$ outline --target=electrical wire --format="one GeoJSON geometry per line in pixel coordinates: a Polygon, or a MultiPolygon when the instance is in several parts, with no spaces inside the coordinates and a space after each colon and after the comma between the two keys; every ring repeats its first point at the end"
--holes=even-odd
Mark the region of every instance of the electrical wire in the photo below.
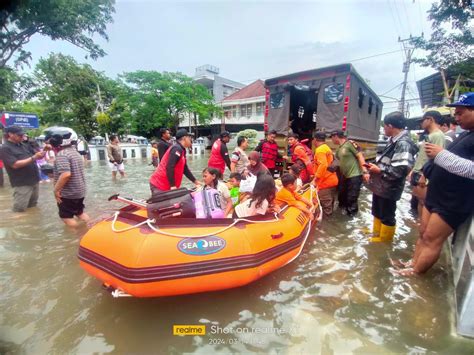
{"type": "Polygon", "coordinates": [[[405,2],[405,0],[402,0],[403,6],[405,12],[406,20],[407,18],[407,23],[409,31],[410,36],[412,32],[411,30],[410,17],[409,19],[408,13],[405,2]]]}

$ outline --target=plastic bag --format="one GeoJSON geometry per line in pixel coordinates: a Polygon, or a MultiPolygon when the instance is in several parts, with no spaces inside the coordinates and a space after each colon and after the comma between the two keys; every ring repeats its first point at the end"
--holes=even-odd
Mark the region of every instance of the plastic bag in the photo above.
{"type": "Polygon", "coordinates": [[[241,180],[240,185],[240,189],[239,189],[241,193],[248,192],[248,193],[252,193],[258,177],[250,173],[249,172],[245,180],[241,180]]]}

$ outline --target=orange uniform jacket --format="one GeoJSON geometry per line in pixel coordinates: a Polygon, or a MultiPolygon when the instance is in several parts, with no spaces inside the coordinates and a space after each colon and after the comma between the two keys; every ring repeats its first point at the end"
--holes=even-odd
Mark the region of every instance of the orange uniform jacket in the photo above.
{"type": "Polygon", "coordinates": [[[282,205],[286,202],[289,206],[293,206],[297,207],[299,206],[303,207],[307,207],[305,203],[301,201],[301,196],[296,193],[289,190],[284,187],[282,189],[278,191],[275,198],[276,202],[280,205],[282,205]]]}
{"type": "Polygon", "coordinates": [[[318,188],[323,189],[334,187],[338,186],[338,179],[336,173],[329,172],[327,169],[331,164],[333,160],[333,154],[331,150],[327,144],[323,144],[316,148],[314,157],[315,171],[315,176],[318,188]]]}

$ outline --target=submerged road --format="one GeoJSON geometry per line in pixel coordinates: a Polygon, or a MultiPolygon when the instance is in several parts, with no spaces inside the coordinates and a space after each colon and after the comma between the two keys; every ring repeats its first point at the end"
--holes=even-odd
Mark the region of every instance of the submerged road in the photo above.
{"type": "MultiPolygon", "coordinates": [[[[0,190],[0,352],[23,353],[173,353],[192,352],[196,353],[235,352],[336,354],[367,353],[434,353],[472,354],[474,341],[454,335],[454,303],[450,268],[446,254],[425,277],[402,278],[389,272],[389,257],[409,259],[417,233],[416,222],[409,209],[409,194],[404,194],[397,211],[398,229],[393,244],[369,244],[361,228],[370,224],[370,194],[364,189],[361,198],[361,211],[357,217],[351,219],[337,211],[334,216],[323,221],[309,238],[302,255],[291,264],[246,287],[219,292],[158,299],[113,298],[103,289],[98,281],[89,276],[78,266],[77,251],[79,239],[86,229],[74,231],[65,228],[59,219],[50,184],[41,184],[40,206],[22,215],[10,213],[11,190],[8,186],[0,190]],[[173,325],[206,325],[207,335],[173,336],[173,325]]],[[[112,212],[119,204],[107,201],[108,196],[118,192],[126,196],[149,197],[148,178],[153,168],[143,161],[129,162],[126,166],[128,178],[112,182],[108,168],[101,162],[89,162],[86,169],[88,188],[86,203],[87,212],[96,220],[112,212]]],[[[204,158],[194,158],[190,163],[192,170],[199,172],[208,160],[204,158]]]]}

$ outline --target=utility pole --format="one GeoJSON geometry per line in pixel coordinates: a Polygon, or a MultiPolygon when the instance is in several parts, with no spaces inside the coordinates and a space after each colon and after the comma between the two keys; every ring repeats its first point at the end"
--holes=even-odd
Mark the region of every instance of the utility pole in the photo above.
{"type": "Polygon", "coordinates": [[[402,39],[398,38],[398,43],[402,43],[404,51],[406,56],[406,60],[403,64],[402,72],[404,73],[404,80],[402,85],[402,89],[401,98],[399,104],[399,110],[405,115],[406,110],[405,103],[405,97],[408,75],[409,71],[411,62],[411,57],[415,49],[408,44],[413,40],[411,34],[410,37],[406,39],[402,39]]]}

